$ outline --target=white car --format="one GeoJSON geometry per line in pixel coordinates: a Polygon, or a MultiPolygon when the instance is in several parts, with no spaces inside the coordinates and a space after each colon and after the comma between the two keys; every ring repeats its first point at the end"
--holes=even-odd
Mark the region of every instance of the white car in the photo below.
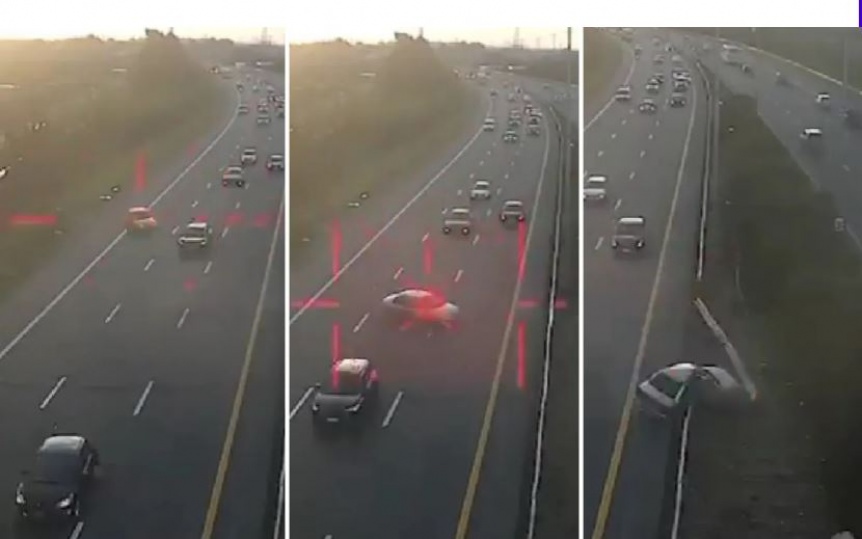
{"type": "Polygon", "coordinates": [[[444,219],[442,230],[444,234],[448,235],[454,230],[459,230],[465,236],[470,235],[472,228],[472,217],[468,208],[452,208],[448,213],[444,219]]]}
{"type": "Polygon", "coordinates": [[[698,400],[718,406],[736,406],[744,402],[747,397],[743,388],[726,370],[716,366],[700,366],[690,363],[678,363],[661,369],[639,384],[637,392],[641,410],[650,415],[661,417],[669,417],[691,402],[695,393],[698,400]]]}
{"type": "Polygon", "coordinates": [[[450,328],[457,320],[459,313],[459,308],[438,294],[426,290],[416,289],[408,289],[386,296],[383,300],[383,305],[393,319],[401,324],[414,322],[430,324],[440,324],[450,328]]]}
{"type": "Polygon", "coordinates": [[[482,199],[486,199],[486,200],[491,198],[491,187],[489,182],[484,180],[476,181],[473,187],[470,192],[470,200],[482,199]]]}
{"type": "Polygon", "coordinates": [[[483,126],[483,130],[487,132],[490,131],[494,131],[496,128],[496,122],[494,118],[487,118],[484,122],[483,126]]]}
{"type": "Polygon", "coordinates": [[[234,186],[241,188],[245,186],[245,181],[243,175],[243,169],[239,166],[228,166],[225,170],[222,176],[222,183],[223,187],[234,186]]]}
{"type": "Polygon", "coordinates": [[[591,203],[601,203],[606,202],[608,196],[607,189],[608,178],[603,175],[591,175],[586,180],[584,185],[583,194],[584,202],[591,203]]]}
{"type": "Polygon", "coordinates": [[[820,107],[824,108],[828,108],[830,104],[830,95],[826,92],[819,92],[816,97],[816,102],[820,107]]]}
{"type": "Polygon", "coordinates": [[[800,138],[804,140],[818,140],[822,138],[823,134],[821,130],[817,128],[805,128],[800,134],[800,138]]]}

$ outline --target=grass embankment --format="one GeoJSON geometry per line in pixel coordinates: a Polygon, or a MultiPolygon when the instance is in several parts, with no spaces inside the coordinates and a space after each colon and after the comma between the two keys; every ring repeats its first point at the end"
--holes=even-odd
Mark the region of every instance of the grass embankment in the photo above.
{"type": "Polygon", "coordinates": [[[713,473],[705,492],[725,493],[708,505],[734,507],[723,512],[722,527],[737,526],[736,533],[772,532],[808,536],[837,531],[827,521],[862,533],[862,516],[858,511],[862,496],[858,488],[862,475],[857,464],[862,445],[856,413],[862,401],[862,365],[858,362],[862,343],[862,309],[858,306],[862,291],[862,264],[850,236],[833,228],[837,213],[830,195],[815,192],[808,177],[758,116],[753,98],[735,95],[723,101],[721,126],[734,125],[734,133],[721,133],[719,202],[721,250],[713,255],[738,268],[738,282],[749,313],[750,329],[756,329],[764,356],[747,358],[759,379],[762,401],[747,416],[708,425],[717,447],[711,448],[713,473]]]}
{"type": "Polygon", "coordinates": [[[175,162],[187,153],[191,143],[212,130],[223,117],[228,94],[217,86],[213,75],[191,61],[185,54],[182,44],[175,37],[151,31],[146,39],[129,42],[103,41],[92,39],[51,42],[24,42],[0,44],[0,71],[18,88],[8,91],[0,103],[0,117],[4,121],[5,141],[0,150],[0,166],[9,166],[9,173],[0,185],[0,300],[46,260],[74,227],[90,219],[103,204],[98,195],[109,192],[114,184],[128,190],[134,186],[138,156],[145,156],[147,176],[158,173],[160,165],[175,162]],[[60,236],[52,226],[11,226],[9,221],[14,214],[53,215],[59,217],[60,236]],[[23,64],[15,60],[17,54],[26,54],[35,60],[23,64]]]}
{"type": "Polygon", "coordinates": [[[584,42],[584,109],[586,116],[586,122],[607,100],[611,84],[623,61],[623,49],[621,43],[604,31],[596,28],[584,28],[583,38],[584,42]]]}
{"type": "Polygon", "coordinates": [[[291,161],[290,166],[291,224],[291,245],[304,236],[312,236],[315,228],[365,190],[379,190],[388,182],[401,180],[431,163],[442,150],[469,128],[477,97],[457,79],[452,70],[440,63],[424,40],[402,40],[393,45],[369,46],[335,42],[291,47],[291,161]]]}
{"type": "Polygon", "coordinates": [[[537,78],[543,80],[551,80],[565,83],[578,84],[579,74],[578,66],[579,56],[579,51],[575,50],[570,52],[564,51],[545,54],[525,63],[524,68],[521,74],[525,76],[537,78]]]}

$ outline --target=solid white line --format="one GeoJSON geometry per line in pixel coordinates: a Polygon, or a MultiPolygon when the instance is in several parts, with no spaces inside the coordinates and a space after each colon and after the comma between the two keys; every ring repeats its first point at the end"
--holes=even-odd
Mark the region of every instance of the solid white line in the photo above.
{"type": "Polygon", "coordinates": [[[147,271],[148,271],[153,264],[154,263],[154,259],[151,258],[147,263],[144,268],[145,273],[147,271]]]}
{"type": "Polygon", "coordinates": [[[183,312],[176,326],[178,330],[182,327],[189,313],[190,310],[187,306],[183,312]]]}
{"type": "Polygon", "coordinates": [[[84,525],[84,521],[80,519],[76,524],[74,528],[69,537],[69,539],[79,539],[82,533],[84,525]]]}
{"type": "Polygon", "coordinates": [[[456,273],[455,277],[454,278],[454,282],[459,282],[463,274],[463,270],[461,269],[459,269],[456,273]]]}
{"type": "MultiPolygon", "coordinates": [[[[585,126],[582,131],[586,133],[590,128],[606,110],[612,106],[615,101],[613,94],[606,103],[585,126]]],[[[628,48],[621,44],[620,45],[628,53],[631,62],[629,71],[624,80],[624,85],[629,85],[637,62],[633,57],[631,52],[628,48]]]]}
{"type": "Polygon", "coordinates": [[[295,415],[301,408],[308,399],[314,393],[315,389],[314,387],[309,387],[305,392],[298,402],[294,405],[293,409],[289,412],[289,420],[292,420],[295,415]]]}
{"type": "Polygon", "coordinates": [[[399,391],[395,398],[386,415],[382,424],[382,428],[387,428],[391,422],[392,419],[397,407],[401,400],[403,396],[403,391],[399,391]]]}
{"type": "Polygon", "coordinates": [[[397,212],[378,231],[375,235],[371,238],[348,260],[342,265],[338,272],[324,283],[317,292],[311,295],[301,308],[297,310],[289,320],[290,326],[312,306],[350,267],[390,228],[422,196],[431,188],[472,145],[482,133],[481,127],[449,162],[445,165],[397,212]]]}
{"type": "Polygon", "coordinates": [[[400,276],[402,273],[404,269],[403,267],[399,267],[399,268],[395,273],[393,277],[394,280],[397,280],[400,276]]]}
{"type": "Polygon", "coordinates": [[[475,246],[478,243],[480,235],[478,234],[476,234],[473,239],[472,244],[473,245],[475,246]]]}
{"type": "Polygon", "coordinates": [[[285,539],[285,536],[279,534],[284,511],[285,485],[285,472],[283,466],[282,469],[279,481],[279,492],[277,506],[277,511],[276,522],[274,528],[273,539],[285,539]]]}
{"type": "Polygon", "coordinates": [[[154,383],[153,380],[149,381],[138,402],[133,412],[133,416],[137,417],[140,413],[152,389],[154,383]]]}
{"type": "Polygon", "coordinates": [[[369,318],[370,314],[369,312],[366,312],[357,324],[354,326],[353,331],[354,333],[358,333],[361,329],[364,324],[367,320],[369,318]]]}
{"type": "Polygon", "coordinates": [[[110,312],[109,314],[104,321],[106,325],[107,324],[110,323],[120,309],[121,305],[119,302],[110,312]]]}
{"type": "Polygon", "coordinates": [[[689,427],[691,415],[691,407],[688,407],[685,412],[679,453],[678,458],[678,467],[677,472],[674,513],[670,538],[677,539],[679,535],[679,527],[681,515],[683,492],[683,483],[687,458],[687,448],[689,437],[689,427]]]}
{"type": "Polygon", "coordinates": [[[700,298],[696,298],[694,303],[704,321],[711,330],[715,336],[722,344],[737,373],[740,377],[747,392],[752,401],[757,398],[757,391],[755,383],[748,373],[743,362],[736,349],[730,341],[726,334],[717,321],[712,315],[704,302],[700,298]]]}
{"type": "Polygon", "coordinates": [[[599,250],[604,241],[604,237],[602,235],[597,241],[594,247],[594,250],[599,250]]]}
{"type": "Polygon", "coordinates": [[[65,383],[67,378],[64,376],[59,379],[55,385],[40,405],[39,409],[44,410],[48,406],[51,401],[65,383]]]}
{"type": "Polygon", "coordinates": [[[212,265],[213,262],[212,261],[208,261],[204,269],[204,274],[208,274],[210,272],[212,265]]]}
{"type": "Polygon", "coordinates": [[[228,234],[229,228],[229,227],[225,227],[222,232],[221,234],[221,238],[226,238],[224,237],[228,234]]]}

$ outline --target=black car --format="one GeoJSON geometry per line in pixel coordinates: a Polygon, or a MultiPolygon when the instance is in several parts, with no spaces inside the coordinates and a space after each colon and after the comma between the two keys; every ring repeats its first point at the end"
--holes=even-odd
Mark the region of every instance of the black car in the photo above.
{"type": "Polygon", "coordinates": [[[84,497],[99,465],[98,451],[84,437],[76,435],[54,435],[46,438],[37,451],[33,468],[24,472],[24,476],[17,489],[15,502],[20,516],[28,520],[56,518],[75,519],[79,518],[84,497]]]}
{"type": "Polygon", "coordinates": [[[327,387],[323,388],[318,383],[311,407],[315,427],[335,426],[355,422],[369,406],[375,404],[379,390],[379,383],[377,371],[369,359],[342,359],[333,366],[331,380],[327,387]]]}

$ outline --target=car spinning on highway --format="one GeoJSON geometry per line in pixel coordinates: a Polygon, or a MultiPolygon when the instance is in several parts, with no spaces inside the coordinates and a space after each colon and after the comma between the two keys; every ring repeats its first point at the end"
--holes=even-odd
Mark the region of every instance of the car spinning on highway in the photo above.
{"type": "Polygon", "coordinates": [[[315,385],[315,392],[310,407],[314,426],[318,428],[328,425],[336,425],[354,421],[370,405],[375,405],[379,394],[379,379],[377,370],[368,359],[354,358],[347,358],[337,361],[332,368],[332,375],[330,383],[324,388],[319,383],[315,385]]]}
{"type": "Polygon", "coordinates": [[[471,200],[484,199],[486,200],[491,198],[491,190],[490,183],[485,180],[477,180],[472,188],[469,195],[471,200]]]}
{"type": "Polygon", "coordinates": [[[681,410],[695,399],[709,404],[723,406],[736,406],[745,402],[743,387],[725,370],[715,366],[700,366],[689,363],[679,363],[660,369],[638,385],[637,393],[641,410],[649,415],[665,418],[681,410]]]}
{"type": "Polygon", "coordinates": [[[81,513],[82,503],[100,462],[98,452],[88,440],[79,435],[53,435],[45,439],[37,451],[33,469],[24,472],[24,477],[17,487],[15,501],[20,516],[27,520],[57,518],[78,519],[81,513]]]}
{"type": "Polygon", "coordinates": [[[523,202],[519,200],[509,200],[504,202],[499,215],[500,220],[504,225],[510,223],[523,222],[526,218],[526,213],[524,207],[523,202]]]}
{"type": "Polygon", "coordinates": [[[643,113],[647,113],[651,114],[657,112],[657,107],[654,101],[650,99],[644,99],[639,105],[638,110],[643,113]]]}
{"type": "Polygon", "coordinates": [[[271,154],[268,159],[266,165],[267,170],[276,170],[285,171],[285,165],[284,156],[281,154],[271,154]]]}
{"type": "Polygon", "coordinates": [[[443,233],[447,235],[451,233],[454,230],[458,230],[465,236],[470,234],[472,229],[472,217],[468,208],[453,208],[448,211],[444,218],[442,229],[443,233]]]}
{"type": "Polygon", "coordinates": [[[229,166],[224,170],[222,177],[222,185],[226,187],[228,186],[245,187],[245,182],[242,167],[238,166],[229,166]]]}
{"type": "Polygon", "coordinates": [[[645,247],[645,218],[641,216],[636,217],[622,217],[617,220],[611,242],[612,249],[616,252],[632,252],[639,251],[645,247]]]}
{"type": "Polygon", "coordinates": [[[257,150],[252,147],[248,147],[243,150],[240,159],[241,165],[252,164],[256,164],[258,159],[257,150]]]}
{"type": "Polygon", "coordinates": [[[151,209],[146,207],[133,207],[128,210],[126,218],[126,231],[131,234],[150,233],[159,227],[151,209]]]}
{"type": "Polygon", "coordinates": [[[407,322],[437,325],[438,324],[451,329],[459,314],[459,308],[440,295],[427,290],[417,289],[408,289],[386,296],[382,302],[390,320],[399,324],[407,322]]]}
{"type": "Polygon", "coordinates": [[[177,240],[180,257],[183,258],[192,257],[206,252],[211,248],[213,241],[213,229],[208,223],[201,221],[192,221],[185,225],[177,240]]]}
{"type": "Polygon", "coordinates": [[[519,135],[516,131],[509,129],[504,133],[503,137],[503,141],[507,143],[517,143],[519,139],[519,135]]]}
{"type": "Polygon", "coordinates": [[[607,192],[607,177],[603,175],[590,175],[585,182],[583,192],[583,198],[585,203],[596,204],[606,203],[608,197],[607,192]]]}

